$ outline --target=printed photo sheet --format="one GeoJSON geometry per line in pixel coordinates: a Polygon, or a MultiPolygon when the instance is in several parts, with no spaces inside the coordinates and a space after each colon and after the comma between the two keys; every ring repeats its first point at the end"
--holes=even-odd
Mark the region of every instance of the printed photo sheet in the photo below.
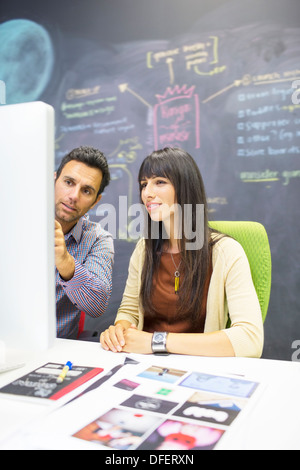
{"type": "Polygon", "coordinates": [[[27,433],[27,441],[37,442],[40,448],[61,448],[124,450],[207,450],[216,448],[229,428],[242,416],[244,411],[257,396],[260,383],[235,376],[217,375],[205,372],[191,371],[172,368],[158,363],[151,365],[140,364],[121,371],[108,382],[94,391],[87,394],[73,403],[54,411],[36,427],[27,433]]]}
{"type": "Polygon", "coordinates": [[[227,428],[235,420],[257,388],[258,383],[231,377],[219,376],[198,372],[189,372],[155,365],[146,369],[137,375],[136,381],[123,380],[114,384],[114,387],[125,389],[131,394],[128,398],[74,434],[73,437],[86,440],[119,450],[137,449],[166,450],[164,449],[190,450],[213,449],[222,437],[227,428]]]}

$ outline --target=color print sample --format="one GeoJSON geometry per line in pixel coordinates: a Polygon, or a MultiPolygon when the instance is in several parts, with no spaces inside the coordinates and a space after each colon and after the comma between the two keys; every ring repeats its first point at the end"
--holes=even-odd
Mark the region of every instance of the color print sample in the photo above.
{"type": "Polygon", "coordinates": [[[155,397],[151,397],[138,395],[133,395],[121,404],[123,406],[127,406],[131,408],[139,409],[139,410],[155,412],[165,414],[169,413],[173,409],[179,404],[177,403],[160,399],[155,397]]]}
{"type": "Polygon", "coordinates": [[[132,391],[140,385],[140,384],[133,382],[127,379],[124,379],[114,385],[114,387],[115,387],[128,391],[132,391]]]}
{"type": "Polygon", "coordinates": [[[203,373],[193,372],[179,384],[185,387],[192,388],[205,391],[218,393],[238,397],[245,398],[249,398],[254,392],[258,385],[258,383],[250,381],[228,377],[213,375],[205,374],[203,373]]]}
{"type": "Polygon", "coordinates": [[[153,426],[158,425],[161,419],[155,416],[146,415],[143,412],[131,410],[125,410],[114,408],[86,426],[74,434],[73,437],[119,450],[128,450],[133,449],[140,444],[145,433],[153,426]]]}
{"type": "Polygon", "coordinates": [[[186,371],[179,370],[170,368],[166,368],[157,366],[151,366],[146,370],[138,375],[138,376],[146,378],[153,380],[156,380],[169,383],[174,383],[178,381],[181,377],[187,373],[186,371]]]}
{"type": "Polygon", "coordinates": [[[216,429],[212,427],[208,427],[197,424],[193,424],[181,421],[177,421],[169,419],[164,422],[149,436],[145,440],[138,448],[138,450],[174,450],[178,451],[195,450],[210,450],[214,448],[223,435],[225,431],[220,429],[216,429]]]}
{"type": "Polygon", "coordinates": [[[203,392],[196,392],[173,414],[184,418],[193,419],[220,425],[229,426],[236,418],[248,400],[242,399],[237,399],[230,397],[203,392]]]}

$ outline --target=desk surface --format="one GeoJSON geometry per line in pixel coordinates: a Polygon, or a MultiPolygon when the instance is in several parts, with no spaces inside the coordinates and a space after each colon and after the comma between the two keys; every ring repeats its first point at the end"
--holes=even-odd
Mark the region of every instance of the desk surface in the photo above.
{"type": "MultiPolygon", "coordinates": [[[[300,449],[299,429],[300,415],[300,363],[257,359],[235,358],[210,358],[172,355],[164,357],[129,355],[147,367],[158,363],[162,366],[185,370],[224,375],[233,375],[256,381],[261,384],[261,391],[250,413],[246,413],[236,420],[235,426],[229,427],[216,449],[300,449]]],[[[0,387],[5,385],[48,362],[64,363],[70,361],[77,365],[99,367],[104,369],[103,375],[116,365],[123,363],[125,355],[103,351],[99,343],[56,339],[53,347],[46,351],[36,354],[29,352],[22,352],[22,356],[25,366],[20,369],[0,374],[0,387]]],[[[0,399],[0,449],[13,449],[26,447],[26,442],[23,438],[23,433],[36,421],[43,424],[50,412],[48,405],[8,398],[4,394],[0,399]]],[[[30,441],[32,448],[42,448],[37,436],[31,435],[30,441]]],[[[68,443],[60,444],[54,440],[48,444],[49,448],[68,448],[68,443]]],[[[10,351],[10,360],[20,360],[20,352],[10,351]]],[[[127,379],[132,378],[129,370],[127,379]]]]}

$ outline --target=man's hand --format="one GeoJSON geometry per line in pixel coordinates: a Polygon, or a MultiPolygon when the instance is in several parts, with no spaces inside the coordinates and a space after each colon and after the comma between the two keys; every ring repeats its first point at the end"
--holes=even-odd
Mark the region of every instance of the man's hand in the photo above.
{"type": "Polygon", "coordinates": [[[68,253],[65,242],[64,235],[62,228],[59,222],[55,220],[55,264],[58,271],[61,277],[66,281],[70,280],[73,276],[75,271],[75,262],[73,257],[68,253]]]}

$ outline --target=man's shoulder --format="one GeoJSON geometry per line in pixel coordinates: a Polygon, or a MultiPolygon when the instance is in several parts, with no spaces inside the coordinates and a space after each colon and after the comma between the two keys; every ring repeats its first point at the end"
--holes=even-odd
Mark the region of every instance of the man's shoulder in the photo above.
{"type": "Polygon", "coordinates": [[[82,234],[84,238],[87,237],[91,237],[95,243],[97,242],[101,242],[106,245],[113,251],[113,238],[111,234],[107,231],[103,229],[99,223],[91,220],[87,214],[84,216],[83,225],[83,229],[82,234]]]}

